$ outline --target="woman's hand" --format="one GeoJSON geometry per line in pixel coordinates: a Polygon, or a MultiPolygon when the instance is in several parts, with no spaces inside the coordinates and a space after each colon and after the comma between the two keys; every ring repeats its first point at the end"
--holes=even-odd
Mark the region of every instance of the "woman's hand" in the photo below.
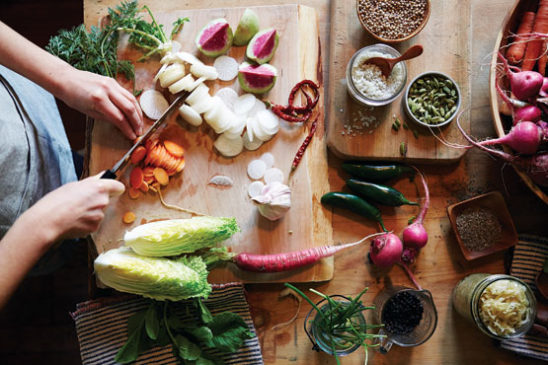
{"type": "Polygon", "coordinates": [[[34,222],[44,230],[46,246],[61,239],[83,237],[97,230],[104,217],[104,209],[108,205],[111,196],[123,194],[125,187],[121,182],[110,179],[100,179],[98,175],[64,185],[46,195],[24,213],[20,218],[29,222],[34,222]]]}
{"type": "Polygon", "coordinates": [[[85,71],[78,70],[74,68],[70,67],[65,73],[63,86],[59,96],[67,105],[93,118],[107,121],[115,125],[128,138],[132,140],[143,133],[143,116],[139,105],[135,97],[127,90],[118,84],[114,79],[85,71]]]}

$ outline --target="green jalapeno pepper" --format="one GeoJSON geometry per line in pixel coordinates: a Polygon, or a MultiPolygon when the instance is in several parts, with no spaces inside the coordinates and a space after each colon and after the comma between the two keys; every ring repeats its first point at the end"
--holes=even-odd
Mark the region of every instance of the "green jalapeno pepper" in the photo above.
{"type": "Polygon", "coordinates": [[[415,171],[412,167],[401,164],[382,164],[359,162],[346,162],[342,164],[343,170],[354,177],[363,179],[368,181],[379,182],[383,182],[400,176],[407,173],[414,175],[415,171]]]}
{"type": "Polygon", "coordinates": [[[328,205],[349,210],[357,214],[359,214],[367,218],[378,222],[384,231],[387,231],[383,222],[380,210],[363,199],[358,196],[352,194],[340,192],[330,192],[323,195],[321,199],[322,204],[328,205]]]}
{"type": "Polygon", "coordinates": [[[409,201],[400,191],[388,186],[363,181],[355,179],[347,179],[346,184],[352,191],[354,193],[363,198],[383,205],[392,206],[400,206],[405,204],[412,205],[420,205],[416,202],[409,201]]]}

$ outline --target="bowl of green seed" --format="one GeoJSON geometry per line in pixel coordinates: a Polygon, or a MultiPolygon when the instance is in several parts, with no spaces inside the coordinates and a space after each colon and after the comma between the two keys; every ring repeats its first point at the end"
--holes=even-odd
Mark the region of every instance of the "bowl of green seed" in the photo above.
{"type": "Polygon", "coordinates": [[[461,94],[457,83],[449,76],[440,72],[430,71],[421,74],[415,77],[409,84],[406,90],[404,98],[404,107],[408,117],[418,124],[427,127],[441,127],[450,123],[456,116],[461,104],[461,94]]]}

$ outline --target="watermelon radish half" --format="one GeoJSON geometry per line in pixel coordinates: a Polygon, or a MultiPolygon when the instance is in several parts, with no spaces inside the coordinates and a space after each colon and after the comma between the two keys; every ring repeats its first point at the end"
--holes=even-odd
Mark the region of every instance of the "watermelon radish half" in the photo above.
{"type": "Polygon", "coordinates": [[[220,18],[211,21],[202,28],[195,40],[197,48],[205,55],[211,57],[216,57],[225,53],[226,53],[231,46],[233,41],[233,33],[226,19],[220,18]]]}
{"type": "Polygon", "coordinates": [[[273,66],[269,64],[254,65],[244,62],[239,67],[238,78],[241,88],[245,91],[250,93],[259,94],[267,92],[274,86],[277,76],[277,69],[273,66]]]}
{"type": "Polygon", "coordinates": [[[269,62],[273,57],[278,45],[279,37],[278,32],[274,28],[270,28],[261,31],[256,34],[250,41],[247,47],[246,52],[246,57],[251,60],[259,64],[263,64],[269,62]]]}

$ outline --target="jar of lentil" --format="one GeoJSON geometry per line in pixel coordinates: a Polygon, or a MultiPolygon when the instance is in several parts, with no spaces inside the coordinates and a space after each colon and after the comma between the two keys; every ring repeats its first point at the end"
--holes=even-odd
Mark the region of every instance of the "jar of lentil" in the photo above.
{"type": "Polygon", "coordinates": [[[368,58],[376,57],[395,58],[401,55],[396,49],[385,44],[380,43],[364,47],[359,50],[352,56],[347,65],[346,76],[347,89],[351,97],[358,102],[367,106],[382,106],[391,103],[401,95],[404,89],[407,79],[407,69],[404,61],[397,63],[388,77],[384,77],[378,65],[368,64],[364,63],[368,58]]]}
{"type": "Polygon", "coordinates": [[[453,306],[460,315],[477,326],[483,333],[493,338],[500,340],[519,336],[524,334],[532,327],[536,314],[536,302],[535,297],[528,285],[519,279],[510,275],[498,274],[493,275],[484,273],[476,273],[463,278],[455,287],[452,294],[453,306]]]}

